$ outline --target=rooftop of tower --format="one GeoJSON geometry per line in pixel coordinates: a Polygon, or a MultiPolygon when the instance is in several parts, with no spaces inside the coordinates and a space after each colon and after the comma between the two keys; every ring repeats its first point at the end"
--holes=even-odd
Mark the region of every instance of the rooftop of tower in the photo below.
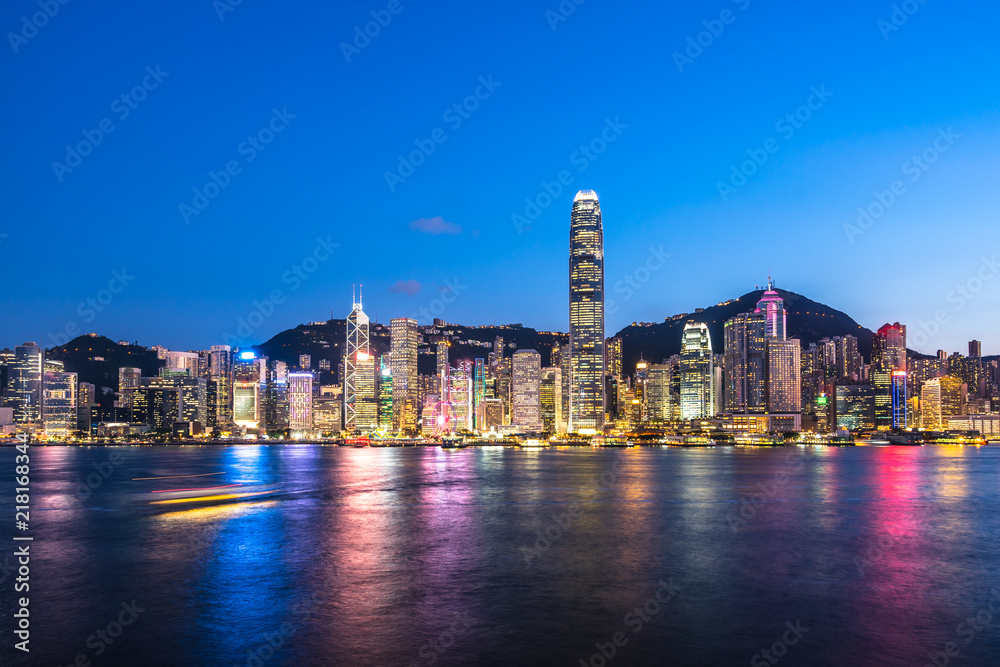
{"type": "Polygon", "coordinates": [[[591,200],[598,201],[598,196],[596,192],[587,188],[586,190],[580,190],[574,198],[574,203],[578,201],[585,200],[591,200]]]}

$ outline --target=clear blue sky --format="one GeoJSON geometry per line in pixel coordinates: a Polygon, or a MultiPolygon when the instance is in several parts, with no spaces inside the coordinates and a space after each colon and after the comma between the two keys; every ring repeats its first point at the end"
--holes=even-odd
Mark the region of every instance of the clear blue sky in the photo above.
{"type": "Polygon", "coordinates": [[[740,295],[773,273],[778,285],[844,310],[870,328],[894,320],[906,322],[919,350],[964,350],[967,339],[981,338],[987,354],[1000,353],[1000,279],[987,281],[967,299],[950,292],[977,275],[982,259],[1000,252],[996,220],[1000,200],[997,7],[992,4],[930,0],[890,32],[891,2],[768,3],[754,0],[651,4],[585,1],[563,22],[552,19],[559,2],[481,2],[454,8],[403,0],[388,14],[389,2],[269,3],[246,0],[220,15],[221,0],[162,4],[69,2],[35,32],[21,21],[40,10],[37,2],[14,0],[0,9],[3,143],[0,257],[4,280],[0,346],[35,340],[48,345],[69,327],[184,350],[217,344],[276,289],[283,299],[268,317],[257,316],[248,339],[257,342],[299,322],[347,316],[353,283],[363,283],[366,310],[380,321],[425,310],[466,324],[516,322],[542,329],[567,330],[567,229],[573,193],[584,187],[599,192],[604,213],[610,333],[633,321],[654,321],[740,295]],[[844,227],[898,178],[905,189],[882,216],[850,241],[844,227]],[[520,234],[511,219],[565,170],[572,181],[520,234]],[[239,171],[201,212],[186,219],[179,208],[232,160],[239,171]],[[445,138],[413,173],[390,187],[384,174],[437,130],[445,138]],[[771,139],[767,161],[724,201],[717,184],[771,139]],[[52,165],[104,120],[114,128],[71,172],[52,165]],[[906,164],[949,127],[957,135],[915,183],[906,164]],[[809,101],[813,86],[833,93],[798,129],[775,123],[809,101]],[[392,20],[348,59],[342,46],[383,9],[392,20]],[[650,246],[672,255],[627,300],[617,281],[643,279],[650,246]],[[340,245],[302,281],[290,272],[318,249],[317,237],[340,245]],[[272,122],[274,108],[295,116],[273,121],[281,129],[261,151],[240,144],[272,122]],[[707,22],[719,33],[691,62],[675,63],[707,22]],[[99,311],[78,304],[112,295],[102,291],[124,267],[128,284],[99,311]],[[921,346],[912,333],[941,310],[947,321],[921,346]],[[591,161],[573,153],[603,133],[615,139],[591,161]],[[467,118],[444,112],[479,91],[467,118]],[[116,100],[146,82],[133,109],[116,100]]]}

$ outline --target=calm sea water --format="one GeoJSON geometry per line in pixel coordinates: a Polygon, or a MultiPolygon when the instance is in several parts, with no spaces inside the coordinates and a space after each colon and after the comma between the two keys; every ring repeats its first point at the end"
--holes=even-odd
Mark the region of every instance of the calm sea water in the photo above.
{"type": "MultiPolygon", "coordinates": [[[[31,450],[31,657],[13,650],[13,577],[3,580],[2,664],[79,665],[605,665],[1000,665],[1000,447],[745,448],[517,451],[510,449],[362,449],[306,446],[37,448],[31,450]],[[276,489],[266,500],[201,508],[149,504],[148,491],[241,483],[276,489]],[[184,479],[134,480],[175,475],[206,475],[184,479]]],[[[1,556],[12,554],[14,450],[0,449],[0,491],[8,518],[1,556]]]]}

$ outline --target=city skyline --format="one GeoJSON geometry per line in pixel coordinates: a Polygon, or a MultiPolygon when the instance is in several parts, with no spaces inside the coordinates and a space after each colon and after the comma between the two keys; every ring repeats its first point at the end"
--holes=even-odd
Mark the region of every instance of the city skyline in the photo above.
{"type": "MultiPolygon", "coordinates": [[[[619,308],[608,314],[608,331],[719,302],[773,272],[779,284],[846,311],[870,329],[891,318],[911,325],[946,310],[940,348],[961,349],[967,338],[1000,325],[1000,296],[994,280],[963,296],[958,292],[994,254],[988,236],[997,202],[991,164],[1000,140],[997,91],[981,85],[998,48],[987,34],[999,8],[922,5],[904,24],[885,29],[893,8],[855,2],[788,13],[780,8],[745,0],[674,7],[580,6],[565,20],[550,20],[548,7],[472,8],[463,22],[442,7],[402,11],[359,53],[342,53],[375,9],[360,2],[282,11],[243,4],[219,16],[210,4],[181,4],[169,24],[171,35],[136,39],[113,11],[63,11],[0,62],[9,90],[35,90],[30,103],[0,110],[11,137],[2,175],[14,194],[4,201],[0,258],[8,269],[8,296],[0,310],[0,338],[10,345],[63,333],[67,326],[187,349],[215,344],[278,288],[285,293],[261,333],[327,317],[353,283],[366,284],[372,318],[382,322],[427,308],[449,281],[465,286],[443,317],[473,323],[524,322],[542,330],[561,328],[562,223],[573,192],[588,187],[599,191],[606,216],[607,292],[619,308]],[[114,128],[71,172],[57,175],[52,167],[107,118],[114,128]],[[651,247],[671,256],[628,300],[614,286],[645,265],[651,247]],[[384,174],[403,170],[399,160],[430,140],[435,151],[392,191],[384,174]],[[280,54],[252,49],[249,34],[298,34],[280,54]],[[974,253],[938,253],[940,228],[959,241],[985,238],[974,253]],[[208,186],[222,190],[186,222],[179,210],[208,186]],[[245,246],[260,256],[253,268],[234,275],[229,257],[245,246]],[[598,54],[585,47],[589,34],[604,34],[622,47],[598,54]],[[576,72],[588,72],[603,87],[601,96],[580,95],[576,72]],[[119,291],[101,310],[77,307],[112,284],[119,291]],[[439,55],[474,52],[481,56],[440,72],[439,55]],[[39,270],[34,250],[44,240],[45,248],[68,256],[39,270]],[[904,268],[893,272],[879,259],[891,247],[904,268]],[[697,229],[720,239],[707,258],[697,229]],[[735,17],[717,37],[719,16],[724,7],[735,17]],[[307,45],[320,38],[331,47],[320,57],[307,45]],[[816,266],[835,262],[840,269],[836,281],[816,266]],[[492,31],[522,36],[516,50],[492,31]],[[430,138],[438,127],[448,136],[441,144],[430,138]],[[885,291],[868,290],[872,278],[885,283],[885,291]],[[202,247],[219,255],[199,261],[202,247]],[[95,50],[85,35],[103,36],[95,50]],[[176,53],[176,38],[190,44],[176,53]]],[[[11,6],[0,22],[17,35],[26,9],[11,6]]]]}

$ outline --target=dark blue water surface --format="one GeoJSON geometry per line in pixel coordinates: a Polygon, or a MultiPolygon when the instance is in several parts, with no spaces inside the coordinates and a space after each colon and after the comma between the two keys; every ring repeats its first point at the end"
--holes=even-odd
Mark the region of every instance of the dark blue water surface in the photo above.
{"type": "MultiPolygon", "coordinates": [[[[6,569],[3,584],[2,664],[73,665],[430,665],[856,665],[1000,665],[1000,447],[927,447],[643,449],[364,449],[305,446],[37,447],[31,449],[30,655],[13,650],[14,576],[6,569]],[[271,498],[208,507],[150,504],[150,491],[244,483],[219,491],[277,489],[271,498]],[[134,480],[175,475],[207,475],[164,480],[134,480]]],[[[14,449],[0,449],[0,489],[7,517],[1,555],[7,558],[14,546],[14,449]]]]}

